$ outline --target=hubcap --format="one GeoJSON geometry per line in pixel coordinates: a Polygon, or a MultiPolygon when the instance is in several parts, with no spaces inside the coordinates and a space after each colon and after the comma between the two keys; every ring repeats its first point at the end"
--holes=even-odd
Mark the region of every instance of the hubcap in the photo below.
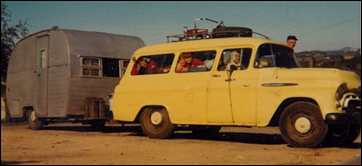
{"type": "Polygon", "coordinates": [[[162,114],[159,112],[153,112],[151,115],[151,123],[155,125],[157,125],[161,124],[162,120],[162,114]]]}
{"type": "Polygon", "coordinates": [[[35,111],[32,111],[30,116],[31,120],[32,121],[36,121],[37,117],[36,119],[35,111]]]}
{"type": "Polygon", "coordinates": [[[295,122],[295,127],[297,131],[303,134],[309,132],[311,128],[311,124],[310,120],[304,117],[302,117],[298,118],[295,122]]]}

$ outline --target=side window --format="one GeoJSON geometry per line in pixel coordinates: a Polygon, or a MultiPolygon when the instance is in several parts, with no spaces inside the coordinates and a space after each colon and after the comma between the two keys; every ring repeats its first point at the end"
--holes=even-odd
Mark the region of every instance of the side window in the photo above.
{"type": "Polygon", "coordinates": [[[271,45],[269,44],[264,44],[260,46],[259,46],[257,54],[257,58],[256,58],[254,66],[257,68],[275,67],[275,57],[272,51],[271,45]]]}
{"type": "Polygon", "coordinates": [[[236,49],[228,49],[223,51],[222,56],[220,60],[218,65],[218,69],[219,71],[223,71],[230,67],[230,65],[234,65],[238,67],[238,69],[243,70],[248,68],[252,52],[252,49],[250,48],[238,48],[236,49]]]}
{"type": "Polygon", "coordinates": [[[39,51],[37,63],[37,68],[38,72],[41,72],[41,70],[46,68],[47,66],[47,53],[46,49],[42,49],[39,51]]]}
{"type": "Polygon", "coordinates": [[[285,68],[297,67],[297,64],[295,60],[294,55],[293,49],[283,46],[274,44],[273,46],[272,44],[272,49],[273,53],[275,56],[275,63],[276,67],[287,67],[285,68]]]}
{"type": "Polygon", "coordinates": [[[46,68],[47,66],[47,53],[46,49],[42,49],[40,52],[41,56],[41,65],[42,69],[46,68]]]}
{"type": "Polygon", "coordinates": [[[120,68],[119,64],[120,60],[119,59],[109,58],[102,58],[102,75],[106,77],[119,77],[120,75],[120,68]]]}
{"type": "Polygon", "coordinates": [[[174,55],[172,54],[163,54],[165,55],[161,55],[143,56],[138,58],[132,69],[131,74],[132,75],[137,75],[156,74],[161,74],[168,73],[171,67],[173,61],[174,55]]]}
{"type": "Polygon", "coordinates": [[[216,51],[201,51],[197,52],[185,52],[180,55],[175,69],[176,73],[196,72],[203,72],[210,71],[214,63],[215,55],[216,55],[216,51]]]}
{"type": "Polygon", "coordinates": [[[101,76],[101,72],[102,68],[101,59],[96,57],[81,57],[81,75],[84,76],[92,76],[99,77],[101,76]]]}

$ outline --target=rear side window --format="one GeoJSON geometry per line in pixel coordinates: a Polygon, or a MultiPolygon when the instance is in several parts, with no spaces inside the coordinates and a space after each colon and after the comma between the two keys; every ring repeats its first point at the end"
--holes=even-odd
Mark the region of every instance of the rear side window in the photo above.
{"type": "Polygon", "coordinates": [[[140,75],[157,74],[161,74],[168,73],[171,67],[173,61],[174,55],[175,54],[161,54],[163,55],[159,55],[143,56],[138,58],[132,69],[131,74],[132,75],[140,75]]]}
{"type": "Polygon", "coordinates": [[[210,71],[214,63],[215,55],[216,55],[216,51],[200,51],[198,52],[185,52],[180,55],[175,69],[176,73],[199,72],[203,72],[210,71]]]}

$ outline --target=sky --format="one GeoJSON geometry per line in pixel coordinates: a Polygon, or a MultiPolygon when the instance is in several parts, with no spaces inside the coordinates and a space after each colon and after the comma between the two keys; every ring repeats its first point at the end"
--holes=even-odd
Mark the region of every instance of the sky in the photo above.
{"type": "MultiPolygon", "coordinates": [[[[255,31],[267,35],[273,40],[284,41],[288,35],[296,35],[299,40],[296,47],[296,51],[320,50],[333,50],[342,48],[347,46],[355,48],[361,48],[361,1],[353,1],[347,2],[343,1],[319,2],[298,1],[282,2],[284,1],[275,2],[271,1],[267,2],[248,1],[240,2],[232,1],[228,2],[222,1],[211,1],[193,2],[189,1],[179,2],[156,1],[152,2],[147,1],[143,2],[117,2],[113,1],[109,2],[93,1],[84,2],[68,1],[61,2],[21,1],[4,1],[12,15],[12,20],[28,20],[30,34],[56,25],[62,28],[104,32],[137,36],[143,39],[147,45],[166,42],[166,35],[181,34],[184,26],[192,27],[194,18],[206,17],[216,20],[223,20],[225,25],[230,26],[237,26],[250,27],[255,31]]],[[[213,28],[216,24],[209,22],[199,22],[197,25],[203,28],[213,28]]]]}

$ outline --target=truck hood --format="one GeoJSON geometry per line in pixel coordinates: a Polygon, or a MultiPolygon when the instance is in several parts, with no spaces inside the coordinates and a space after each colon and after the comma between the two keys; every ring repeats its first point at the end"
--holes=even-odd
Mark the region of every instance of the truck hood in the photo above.
{"type": "Polygon", "coordinates": [[[350,71],[348,71],[332,68],[294,68],[290,69],[280,69],[278,72],[278,77],[282,79],[293,80],[293,79],[298,80],[304,79],[302,80],[307,81],[309,81],[307,80],[314,81],[312,80],[318,81],[337,82],[337,84],[346,83],[349,89],[356,88],[360,87],[361,81],[360,77],[355,73],[350,71]]]}

